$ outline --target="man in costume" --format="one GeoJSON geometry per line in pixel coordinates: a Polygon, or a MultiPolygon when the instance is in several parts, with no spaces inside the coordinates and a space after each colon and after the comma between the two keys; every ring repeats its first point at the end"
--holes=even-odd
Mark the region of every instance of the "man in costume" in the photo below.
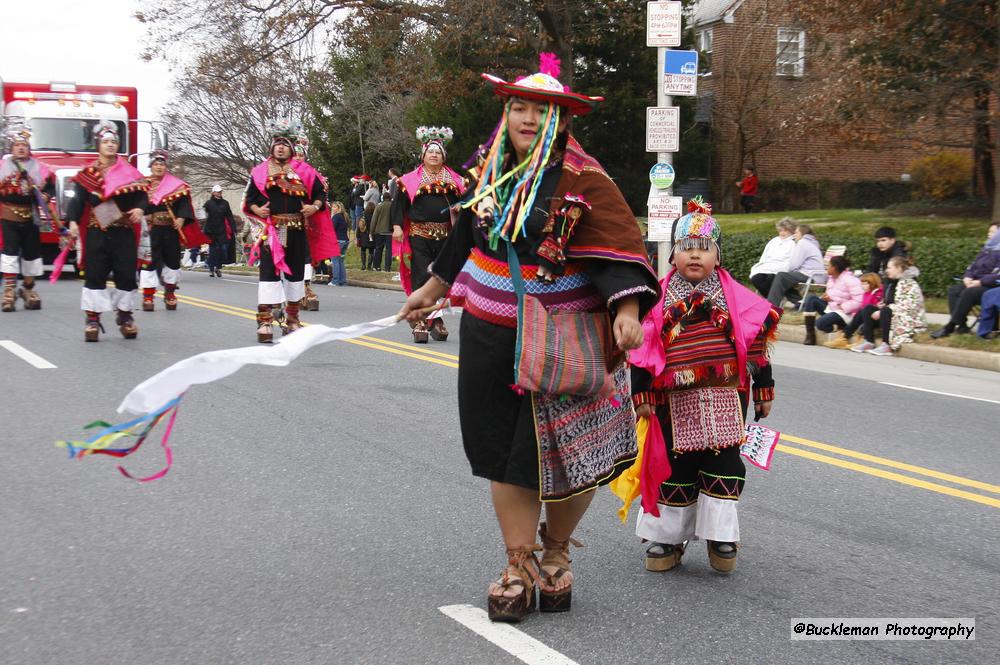
{"type": "MultiPolygon", "coordinates": [[[[721,229],[709,206],[696,199],[689,202],[690,213],[673,223],[671,262],[673,268],[662,283],[664,297],[644,323],[644,345],[631,353],[633,402],[638,416],[655,416],[650,426],[661,428],[666,449],[661,472],[652,476],[665,479],[660,485],[655,510],[640,512],[635,533],[650,543],[646,552],[646,569],[664,572],[678,565],[690,539],[706,539],[710,565],[720,573],[734,570],[740,538],[737,507],[745,480],[745,466],[740,457],[748,405],[752,398],[756,419],[768,416],[775,393],[768,348],[776,337],[781,310],[734,280],[721,266],[721,229]]],[[[646,458],[662,457],[646,451],[646,458]]]]}
{"type": "MultiPolygon", "coordinates": [[[[418,127],[416,134],[422,145],[420,166],[397,179],[398,192],[393,202],[390,214],[393,231],[393,256],[400,256],[400,279],[407,295],[423,286],[430,276],[429,268],[441,251],[451,227],[451,207],[459,201],[466,188],[461,176],[444,164],[447,156],[445,145],[452,137],[452,129],[445,127],[418,127]]],[[[446,341],[448,333],[442,318],[416,322],[412,328],[415,343],[426,343],[429,335],[439,341],[446,341]]]]}
{"type": "Polygon", "coordinates": [[[253,169],[245,191],[244,212],[260,219],[266,225],[251,254],[251,261],[259,255],[259,277],[257,323],[257,342],[270,343],[273,338],[272,324],[274,320],[272,309],[286,302],[283,331],[290,334],[301,327],[299,316],[300,301],[304,298],[304,267],[308,256],[318,262],[339,254],[326,205],[326,194],[318,172],[306,163],[292,159],[296,137],[301,134],[287,120],[271,123],[272,138],[269,157],[253,169]]]}
{"type": "Polygon", "coordinates": [[[72,194],[66,215],[71,235],[80,239],[78,266],[84,271],[85,281],[81,297],[81,307],[86,313],[85,339],[89,342],[97,342],[101,330],[100,315],[104,312],[116,311],[116,322],[123,337],[133,339],[137,337],[138,329],[132,317],[133,302],[137,286],[136,273],[138,234],[148,202],[147,191],[149,187],[144,176],[118,153],[120,142],[116,124],[105,120],[94,126],[94,133],[98,158],[73,178],[72,194]],[[110,290],[106,284],[109,275],[113,275],[115,287],[110,290]],[[79,226],[86,225],[81,234],[79,226]]]}
{"type": "Polygon", "coordinates": [[[0,308],[4,312],[14,312],[18,296],[23,299],[26,309],[36,310],[41,308],[41,300],[34,290],[35,279],[43,274],[41,254],[40,225],[48,212],[48,201],[55,193],[54,174],[43,164],[31,156],[30,145],[31,131],[25,124],[13,124],[6,129],[5,138],[11,152],[0,164],[0,219],[2,223],[2,255],[0,259],[0,271],[3,281],[3,290],[0,308]],[[21,289],[17,290],[17,278],[19,271],[23,279],[21,289]]]}
{"type": "Polygon", "coordinates": [[[219,184],[212,187],[210,198],[202,205],[206,215],[204,227],[204,233],[210,240],[209,256],[207,261],[210,277],[222,277],[221,268],[228,250],[228,245],[235,229],[235,221],[229,203],[223,197],[223,190],[219,184]]]}
{"type": "Polygon", "coordinates": [[[189,185],[168,172],[168,153],[162,149],[152,152],[150,164],[151,176],[147,178],[149,201],[145,211],[150,240],[150,262],[140,271],[140,286],[143,296],[142,311],[154,311],[154,297],[158,283],[158,275],[164,286],[164,302],[167,310],[175,310],[177,306],[176,292],[180,275],[180,257],[184,247],[198,247],[211,241],[201,232],[194,213],[189,185]]]}

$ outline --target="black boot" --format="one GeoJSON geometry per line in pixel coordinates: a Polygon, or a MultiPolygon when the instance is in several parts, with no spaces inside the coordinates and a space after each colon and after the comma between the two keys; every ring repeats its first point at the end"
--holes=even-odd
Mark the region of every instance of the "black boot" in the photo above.
{"type": "Polygon", "coordinates": [[[815,329],[816,316],[816,312],[807,312],[804,317],[804,322],[806,330],[805,338],[803,342],[804,345],[816,345],[816,327],[815,329]]]}
{"type": "Polygon", "coordinates": [[[930,336],[935,339],[940,339],[949,336],[955,332],[955,325],[953,322],[949,321],[945,326],[938,330],[930,334],[930,336]]]}

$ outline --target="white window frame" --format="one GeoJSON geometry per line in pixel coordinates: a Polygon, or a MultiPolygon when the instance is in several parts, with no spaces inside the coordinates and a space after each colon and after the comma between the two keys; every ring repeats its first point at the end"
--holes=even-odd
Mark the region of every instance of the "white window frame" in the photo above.
{"type": "Polygon", "coordinates": [[[711,75],[712,65],[713,37],[713,27],[708,27],[701,30],[697,34],[697,49],[700,55],[700,61],[706,65],[706,70],[700,73],[701,77],[711,75]]]}
{"type": "Polygon", "coordinates": [[[776,75],[780,77],[799,78],[804,77],[805,53],[805,31],[797,28],[788,28],[778,27],[777,32],[776,75]],[[797,41],[798,45],[797,52],[792,53],[789,45],[797,41]]]}

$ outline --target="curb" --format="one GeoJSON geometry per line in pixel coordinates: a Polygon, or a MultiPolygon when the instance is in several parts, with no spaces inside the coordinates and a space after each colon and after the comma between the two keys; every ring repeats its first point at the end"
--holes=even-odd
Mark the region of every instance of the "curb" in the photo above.
{"type": "MultiPolygon", "coordinates": [[[[1000,354],[916,343],[904,344],[896,356],[926,362],[932,362],[969,368],[1000,372],[1000,354]]],[[[805,337],[805,326],[789,324],[779,324],[779,341],[795,343],[801,343],[805,337]]]]}
{"type": "Polygon", "coordinates": [[[403,291],[403,287],[397,283],[390,283],[372,282],[348,278],[347,285],[351,286],[367,288],[372,288],[386,290],[403,291]]]}

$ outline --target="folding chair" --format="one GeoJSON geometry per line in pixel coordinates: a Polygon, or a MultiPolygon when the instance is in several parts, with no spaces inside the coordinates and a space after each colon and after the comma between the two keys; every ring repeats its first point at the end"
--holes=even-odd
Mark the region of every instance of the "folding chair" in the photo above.
{"type": "MultiPolygon", "coordinates": [[[[801,284],[802,297],[799,304],[798,311],[802,311],[811,287],[817,287],[820,291],[825,290],[825,283],[816,283],[827,274],[825,269],[822,271],[814,271],[807,275],[807,281],[801,284]]],[[[845,245],[830,245],[823,256],[824,266],[829,266],[830,259],[836,256],[843,256],[847,249],[845,245]]]]}

